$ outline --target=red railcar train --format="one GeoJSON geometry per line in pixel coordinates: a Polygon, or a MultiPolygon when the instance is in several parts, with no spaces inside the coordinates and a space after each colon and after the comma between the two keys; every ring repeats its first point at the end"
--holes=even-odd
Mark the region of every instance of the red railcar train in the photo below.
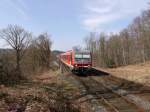
{"type": "Polygon", "coordinates": [[[91,52],[87,51],[79,51],[71,50],[69,51],[68,51],[59,55],[60,60],[64,62],[66,64],[72,68],[72,71],[82,72],[88,70],[92,67],[92,57],[91,52]]]}

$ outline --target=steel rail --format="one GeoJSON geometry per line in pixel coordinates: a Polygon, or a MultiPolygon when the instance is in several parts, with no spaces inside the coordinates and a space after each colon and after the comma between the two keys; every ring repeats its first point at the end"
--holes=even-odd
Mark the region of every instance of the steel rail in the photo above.
{"type": "Polygon", "coordinates": [[[96,94],[93,95],[94,94],[91,94],[93,92],[90,92],[90,88],[89,87],[84,81],[79,78],[75,76],[75,77],[79,82],[80,80],[80,84],[81,82],[84,87],[85,87],[86,91],[90,93],[90,94],[94,96],[95,95],[97,98],[94,99],[102,99],[104,102],[109,108],[110,109],[114,111],[112,112],[120,112],[118,109],[111,104],[110,105],[109,101],[102,96],[101,97],[99,93],[98,95],[96,91],[96,94]]]}
{"type": "Polygon", "coordinates": [[[126,97],[118,93],[112,89],[108,87],[102,83],[99,82],[91,77],[89,78],[91,79],[97,83],[98,84],[104,85],[102,86],[108,89],[115,94],[119,96],[127,102],[135,106],[136,107],[138,112],[144,112],[144,110],[141,106],[140,108],[139,105],[138,105],[134,102],[130,100],[126,97]]]}

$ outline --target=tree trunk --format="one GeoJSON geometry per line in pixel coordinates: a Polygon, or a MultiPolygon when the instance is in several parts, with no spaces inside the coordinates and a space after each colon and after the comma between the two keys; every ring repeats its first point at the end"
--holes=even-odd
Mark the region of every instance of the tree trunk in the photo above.
{"type": "Polygon", "coordinates": [[[18,50],[16,50],[16,65],[17,63],[16,68],[18,75],[21,75],[20,62],[20,51],[18,50]]]}

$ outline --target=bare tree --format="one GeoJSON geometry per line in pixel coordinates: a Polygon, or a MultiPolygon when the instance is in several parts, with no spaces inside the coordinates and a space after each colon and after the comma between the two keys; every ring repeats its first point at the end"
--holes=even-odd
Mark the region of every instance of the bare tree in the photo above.
{"type": "Polygon", "coordinates": [[[27,48],[31,39],[31,33],[30,33],[26,31],[21,27],[16,25],[12,26],[14,25],[9,25],[7,28],[0,31],[0,37],[3,39],[14,49],[16,58],[16,69],[19,74],[21,73],[20,64],[22,58],[25,52],[25,51],[27,48]]]}
{"type": "Polygon", "coordinates": [[[90,35],[85,38],[84,41],[86,45],[86,49],[91,51],[93,54],[96,50],[96,33],[95,32],[91,32],[90,35]]]}
{"type": "Polygon", "coordinates": [[[40,55],[39,59],[40,57],[40,62],[42,66],[48,68],[50,64],[51,49],[52,41],[50,40],[50,36],[46,33],[42,33],[44,34],[39,35],[38,39],[36,41],[37,48],[39,52],[39,57],[40,55]]]}
{"type": "Polygon", "coordinates": [[[84,39],[84,44],[85,42],[86,48],[84,49],[91,51],[92,55],[92,61],[93,59],[92,63],[93,61],[93,66],[96,66],[98,64],[96,59],[98,59],[97,56],[97,47],[96,34],[95,32],[91,32],[93,33],[89,33],[91,34],[84,39]]]}
{"type": "Polygon", "coordinates": [[[99,53],[99,58],[101,58],[97,60],[101,63],[98,64],[102,64],[100,65],[105,66],[106,62],[106,42],[105,38],[106,40],[106,35],[103,33],[101,33],[98,41],[99,45],[98,43],[99,48],[98,46],[99,51],[98,49],[99,53]]]}

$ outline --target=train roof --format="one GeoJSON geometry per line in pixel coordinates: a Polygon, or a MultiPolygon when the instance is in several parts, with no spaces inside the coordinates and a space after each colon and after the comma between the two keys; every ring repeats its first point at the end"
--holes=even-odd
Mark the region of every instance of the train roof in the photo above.
{"type": "Polygon", "coordinates": [[[68,53],[68,56],[71,52],[80,53],[92,53],[88,50],[71,50],[67,51],[64,53],[59,54],[61,55],[67,55],[68,53]]]}
{"type": "Polygon", "coordinates": [[[76,50],[73,52],[82,53],[90,53],[90,51],[88,50],[76,50]]]}

